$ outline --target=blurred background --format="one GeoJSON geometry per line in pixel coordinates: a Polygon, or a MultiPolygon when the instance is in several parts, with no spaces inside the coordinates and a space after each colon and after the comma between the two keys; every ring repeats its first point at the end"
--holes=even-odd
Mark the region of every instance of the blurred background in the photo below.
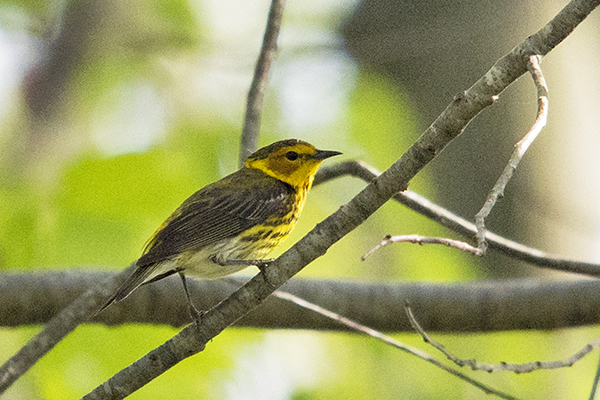
{"type": "MultiPolygon", "coordinates": [[[[268,0],[122,1],[36,1],[0,0],[0,269],[27,270],[90,268],[120,270],[137,258],[146,240],[175,207],[197,189],[236,170],[244,106],[269,7],[268,0]]],[[[260,145],[291,137],[307,140],[320,148],[342,151],[347,159],[361,159],[383,171],[391,165],[459,92],[467,89],[501,57],[551,19],[567,1],[479,1],[323,0],[288,3],[263,117],[260,145]]],[[[442,371],[370,339],[351,334],[229,329],[210,343],[204,352],[188,359],[130,397],[134,399],[414,399],[418,398],[479,399],[483,393],[442,371]]],[[[549,124],[529,151],[488,222],[489,229],[517,241],[572,259],[600,261],[600,135],[600,46],[600,15],[597,11],[541,63],[551,92],[549,124]]],[[[362,263],[359,258],[387,234],[456,235],[391,202],[302,272],[301,276],[364,281],[418,280],[423,281],[460,281],[527,276],[567,279],[565,275],[535,269],[492,252],[481,260],[441,246],[390,245],[362,263]]],[[[466,218],[472,220],[511,155],[513,147],[534,121],[537,101],[532,80],[523,76],[465,130],[409,187],[466,218]]],[[[77,399],[176,333],[174,328],[134,325],[110,328],[90,325],[80,327],[4,394],[7,399],[77,399]]],[[[546,332],[509,332],[475,335],[436,335],[459,356],[489,363],[563,359],[599,335],[596,327],[546,332]]],[[[474,377],[521,398],[556,399],[586,398],[595,372],[595,355],[569,369],[523,375],[482,373],[474,377]]],[[[298,227],[275,257],[364,187],[364,182],[345,178],[313,188],[298,227]]],[[[13,355],[41,326],[0,330],[0,352],[3,361],[13,355]]],[[[431,352],[415,334],[402,334],[395,337],[431,352]]]]}

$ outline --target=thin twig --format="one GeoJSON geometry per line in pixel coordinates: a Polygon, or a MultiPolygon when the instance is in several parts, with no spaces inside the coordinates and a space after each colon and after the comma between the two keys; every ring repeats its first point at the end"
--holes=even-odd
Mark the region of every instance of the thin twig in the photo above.
{"type": "Polygon", "coordinates": [[[277,42],[284,10],[285,0],[272,0],[268,17],[266,28],[260,53],[256,64],[252,82],[247,97],[245,117],[241,138],[239,162],[239,167],[243,166],[245,161],[248,156],[257,149],[263,103],[264,98],[269,79],[269,70],[277,52],[277,42]]]}
{"type": "Polygon", "coordinates": [[[338,322],[352,329],[365,334],[430,363],[482,390],[487,394],[491,394],[506,399],[516,399],[513,396],[503,393],[465,375],[447,366],[428,354],[412,346],[406,345],[395,339],[382,333],[336,313],[319,306],[287,292],[277,290],[272,295],[276,297],[288,301],[338,322]]]}
{"type": "Polygon", "coordinates": [[[477,248],[476,248],[465,242],[446,238],[434,237],[426,237],[418,235],[399,235],[395,236],[387,235],[381,242],[366,253],[362,258],[363,261],[380,248],[392,243],[400,243],[407,242],[420,245],[427,244],[440,244],[470,252],[474,254],[478,254],[477,248]]]}
{"type": "Polygon", "coordinates": [[[591,392],[590,393],[589,400],[594,400],[596,397],[596,395],[600,378],[600,360],[599,360],[596,371],[592,386],[591,392]]]}
{"type": "MultiPolygon", "coordinates": [[[[496,250],[512,258],[526,262],[539,267],[596,277],[600,277],[600,265],[596,264],[566,259],[553,256],[540,250],[529,247],[505,238],[490,231],[485,231],[485,238],[491,249],[496,250]]],[[[422,215],[466,237],[471,237],[477,233],[475,225],[471,222],[434,203],[415,192],[408,190],[394,194],[393,199],[422,215]]],[[[381,174],[376,168],[362,161],[352,160],[321,168],[315,179],[314,186],[336,178],[348,175],[358,178],[368,183],[381,174]]]]}
{"type": "Polygon", "coordinates": [[[405,302],[405,310],[410,322],[413,327],[423,338],[425,342],[430,344],[445,355],[453,362],[460,367],[468,366],[473,370],[478,370],[490,373],[500,371],[509,371],[517,373],[528,373],[539,370],[546,370],[563,368],[572,366],[592,351],[600,346],[600,338],[597,338],[585,346],[579,351],[565,360],[551,361],[541,361],[519,364],[512,364],[503,362],[499,364],[490,364],[480,363],[473,359],[461,359],[457,357],[442,345],[430,337],[424,329],[420,325],[414,316],[408,302],[405,302]]]}
{"type": "Polygon", "coordinates": [[[485,237],[486,228],[485,225],[485,219],[489,216],[499,197],[503,196],[505,188],[525,153],[546,124],[548,112],[548,89],[539,64],[541,57],[540,55],[533,55],[529,57],[528,68],[532,76],[537,89],[538,101],[538,108],[536,120],[525,136],[516,144],[515,149],[506,167],[487,197],[486,201],[481,209],[475,216],[475,222],[477,229],[476,239],[478,244],[478,251],[479,255],[484,255],[487,248],[485,237]]]}

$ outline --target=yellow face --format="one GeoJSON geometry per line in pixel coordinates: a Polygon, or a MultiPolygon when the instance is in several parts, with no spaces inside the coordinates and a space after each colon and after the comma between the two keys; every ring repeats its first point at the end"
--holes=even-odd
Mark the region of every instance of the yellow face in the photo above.
{"type": "Polygon", "coordinates": [[[265,158],[253,158],[251,155],[246,162],[245,166],[249,168],[259,169],[269,175],[274,177],[295,187],[310,186],[320,164],[324,158],[315,157],[318,152],[314,146],[304,142],[300,142],[294,145],[281,147],[271,152],[265,158]]]}

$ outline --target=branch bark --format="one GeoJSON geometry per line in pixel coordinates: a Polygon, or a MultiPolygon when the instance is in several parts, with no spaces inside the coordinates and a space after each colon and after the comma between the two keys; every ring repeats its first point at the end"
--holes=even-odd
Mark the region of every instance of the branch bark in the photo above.
{"type": "MultiPolygon", "coordinates": [[[[368,283],[351,281],[302,279],[296,278],[288,282],[280,289],[380,331],[393,332],[413,332],[404,312],[404,302],[408,300],[425,329],[430,332],[489,332],[493,331],[566,328],[600,323],[600,280],[579,280],[549,281],[534,279],[493,280],[462,283],[368,283]]],[[[57,313],[99,282],[113,279],[117,273],[79,269],[67,271],[51,271],[43,273],[26,272],[3,275],[0,279],[0,326],[11,327],[45,323],[52,319],[57,313]]],[[[140,288],[130,297],[99,314],[91,322],[109,325],[136,323],[169,325],[177,327],[191,323],[180,280],[174,277],[140,288]]],[[[234,326],[272,329],[343,330],[347,329],[332,321],[277,299],[270,297],[261,306],[238,321],[234,326]]],[[[213,281],[188,281],[194,304],[208,310],[248,280],[239,276],[213,281]]]]}

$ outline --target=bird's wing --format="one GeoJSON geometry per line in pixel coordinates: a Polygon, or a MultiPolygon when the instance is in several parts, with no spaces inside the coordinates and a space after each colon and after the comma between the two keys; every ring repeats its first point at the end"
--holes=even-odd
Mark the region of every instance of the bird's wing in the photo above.
{"type": "Polygon", "coordinates": [[[262,223],[269,217],[285,210],[285,202],[292,188],[288,185],[276,180],[267,185],[242,189],[210,185],[195,193],[178,208],[149,241],[144,253],[137,263],[139,267],[158,263],[188,250],[198,250],[224,239],[235,236],[251,227],[262,223]]]}
{"type": "MultiPolygon", "coordinates": [[[[136,261],[137,269],[121,286],[116,293],[105,305],[103,309],[115,301],[120,301],[149,279],[159,268],[161,263],[183,252],[191,250],[199,250],[206,246],[236,235],[253,226],[263,223],[268,217],[286,212],[286,200],[294,189],[290,186],[273,178],[265,180],[265,176],[259,171],[243,169],[213,184],[209,185],[190,196],[163,224],[149,240],[142,256],[136,261]]],[[[163,277],[177,271],[176,269],[159,275],[163,277]]]]}

